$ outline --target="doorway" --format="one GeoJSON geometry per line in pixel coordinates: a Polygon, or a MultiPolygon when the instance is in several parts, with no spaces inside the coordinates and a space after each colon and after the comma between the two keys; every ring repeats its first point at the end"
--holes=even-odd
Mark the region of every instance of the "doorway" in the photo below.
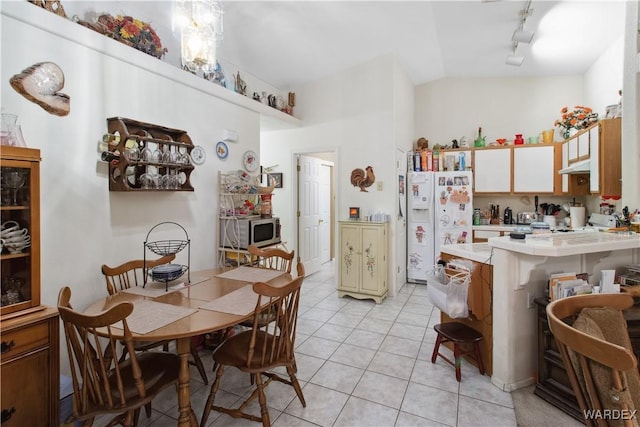
{"type": "Polygon", "coordinates": [[[334,258],[334,238],[335,222],[334,215],[335,207],[334,176],[335,152],[318,152],[314,153],[295,154],[297,175],[296,213],[298,237],[297,235],[299,261],[304,263],[307,276],[320,270],[322,265],[334,258]]]}

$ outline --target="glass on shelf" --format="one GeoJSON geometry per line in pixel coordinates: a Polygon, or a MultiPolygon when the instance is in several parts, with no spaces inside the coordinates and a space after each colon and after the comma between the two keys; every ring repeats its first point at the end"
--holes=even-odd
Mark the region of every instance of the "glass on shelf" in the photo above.
{"type": "Polygon", "coordinates": [[[11,195],[10,204],[14,206],[19,206],[18,197],[18,192],[24,185],[26,181],[26,175],[25,170],[18,168],[2,168],[2,180],[4,185],[11,191],[11,195]]]}

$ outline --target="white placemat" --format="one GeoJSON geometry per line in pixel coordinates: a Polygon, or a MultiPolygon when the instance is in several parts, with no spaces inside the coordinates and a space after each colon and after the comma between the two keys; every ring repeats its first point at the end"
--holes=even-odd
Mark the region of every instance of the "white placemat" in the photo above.
{"type": "Polygon", "coordinates": [[[256,282],[266,282],[284,274],[286,274],[283,271],[252,267],[242,266],[217,275],[216,277],[227,279],[249,282],[253,283],[256,282]]]}
{"type": "MultiPolygon", "coordinates": [[[[130,330],[135,333],[142,334],[146,334],[176,321],[197,312],[196,309],[155,302],[150,300],[136,300],[134,303],[134,310],[126,319],[130,330]]],[[[123,329],[122,321],[113,325],[123,329]]]]}
{"type": "Polygon", "coordinates": [[[169,283],[168,288],[165,288],[165,283],[155,282],[148,282],[144,287],[140,286],[134,286],[130,288],[124,289],[123,288],[122,292],[154,298],[164,295],[168,293],[174,292],[185,288],[186,286],[185,282],[182,281],[177,283],[169,283]]]}
{"type": "MultiPolygon", "coordinates": [[[[153,298],[154,298],[173,292],[183,289],[189,286],[185,281],[176,281],[172,282],[169,282],[168,287],[165,287],[165,283],[159,282],[148,282],[144,287],[140,286],[136,286],[122,290],[122,292],[153,298]]],[[[190,286],[206,281],[210,278],[206,276],[195,276],[191,278],[190,286]]]]}
{"type": "Polygon", "coordinates": [[[258,294],[254,292],[251,285],[247,285],[230,293],[201,305],[199,308],[203,309],[244,316],[249,314],[254,311],[257,303],[258,294]]]}

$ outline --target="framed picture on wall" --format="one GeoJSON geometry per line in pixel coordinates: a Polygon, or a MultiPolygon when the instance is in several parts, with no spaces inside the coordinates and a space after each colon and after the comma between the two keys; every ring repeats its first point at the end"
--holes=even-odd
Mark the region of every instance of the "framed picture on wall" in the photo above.
{"type": "Polygon", "coordinates": [[[282,178],[283,180],[283,174],[281,173],[269,173],[270,174],[267,174],[269,183],[273,183],[275,186],[275,188],[281,188],[283,187],[283,183],[282,178]]]}

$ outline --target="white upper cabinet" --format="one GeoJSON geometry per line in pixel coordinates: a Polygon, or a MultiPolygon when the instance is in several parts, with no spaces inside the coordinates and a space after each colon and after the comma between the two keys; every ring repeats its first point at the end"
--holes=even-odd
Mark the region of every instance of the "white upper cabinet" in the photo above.
{"type": "Polygon", "coordinates": [[[513,193],[554,193],[555,170],[554,165],[554,145],[531,145],[513,149],[513,193]]]}
{"type": "Polygon", "coordinates": [[[474,193],[511,193],[511,167],[512,165],[511,148],[483,149],[474,150],[474,165],[473,169],[474,177],[474,193]]]}

